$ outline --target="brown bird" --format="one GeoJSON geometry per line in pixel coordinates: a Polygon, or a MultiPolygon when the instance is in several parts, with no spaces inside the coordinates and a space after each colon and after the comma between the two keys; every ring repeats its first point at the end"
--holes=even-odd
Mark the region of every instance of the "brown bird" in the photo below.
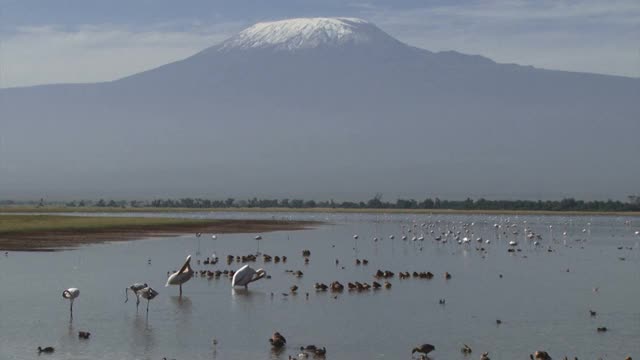
{"type": "Polygon", "coordinates": [[[50,346],[43,348],[39,346],[38,349],[38,353],[52,353],[56,350],[54,348],[50,346]]]}
{"type": "Polygon", "coordinates": [[[278,332],[274,332],[272,336],[269,340],[269,341],[273,348],[277,348],[276,349],[284,347],[286,343],[286,339],[278,332]]]}
{"type": "Polygon", "coordinates": [[[530,355],[530,359],[535,360],[552,360],[552,359],[549,354],[545,351],[537,351],[532,355],[530,355]]]}
{"type": "Polygon", "coordinates": [[[412,354],[416,353],[417,352],[426,355],[435,350],[435,348],[433,345],[429,344],[422,344],[412,349],[412,354]]]}

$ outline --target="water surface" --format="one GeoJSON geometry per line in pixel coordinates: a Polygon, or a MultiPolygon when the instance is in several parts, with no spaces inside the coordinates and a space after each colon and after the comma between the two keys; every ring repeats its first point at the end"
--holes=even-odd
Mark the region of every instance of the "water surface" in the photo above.
{"type": "MultiPolygon", "coordinates": [[[[214,213],[141,214],[147,216],[227,218],[280,218],[328,221],[313,230],[265,233],[261,241],[254,240],[255,234],[219,235],[214,241],[208,233],[198,239],[194,235],[84,246],[76,250],[51,253],[13,252],[0,257],[0,359],[32,359],[37,357],[36,346],[55,346],[55,354],[41,356],[51,359],[287,359],[288,355],[296,356],[300,345],[315,344],[327,347],[327,359],[409,359],[411,347],[426,342],[436,345],[431,359],[463,359],[460,348],[464,342],[474,349],[469,359],[479,358],[481,352],[488,351],[492,359],[521,359],[538,349],[548,350],[555,359],[566,355],[587,359],[621,359],[629,355],[640,356],[640,238],[633,233],[640,229],[639,217],[604,217],[364,214],[272,213],[214,213]],[[248,291],[232,290],[228,279],[194,278],[185,285],[182,299],[175,287],[164,288],[168,270],[176,270],[190,253],[194,256],[194,269],[238,269],[242,264],[197,265],[195,261],[215,253],[221,258],[258,252],[289,257],[287,263],[263,263],[261,259],[251,266],[264,268],[271,277],[251,284],[248,291]],[[314,282],[371,282],[376,269],[395,271],[391,289],[364,292],[318,293],[313,289],[314,282]],[[151,302],[147,319],[144,300],[137,312],[133,300],[124,305],[124,288],[134,282],[147,282],[161,294],[151,302]],[[70,324],[68,302],[61,297],[63,288],[78,287],[82,293],[74,306],[74,320],[70,324]],[[271,352],[268,339],[274,330],[288,337],[287,348],[279,354],[271,352]],[[399,280],[396,274],[401,271],[430,271],[436,275],[432,280],[416,279],[399,280]],[[469,237],[471,243],[460,245],[451,234],[446,244],[433,238],[447,230],[461,231],[460,238],[469,237]],[[510,240],[518,240],[520,252],[507,253],[510,240]],[[79,329],[93,333],[90,341],[77,339],[79,329]],[[539,240],[526,240],[524,227],[541,236],[539,240]],[[299,285],[298,295],[283,296],[293,284],[299,285]],[[305,266],[301,251],[311,249],[310,263],[305,266]],[[288,269],[304,271],[302,279],[284,272],[288,269]],[[368,266],[355,266],[355,258],[370,260],[368,266]],[[608,333],[596,333],[599,326],[607,326],[608,333]],[[447,282],[443,275],[446,271],[453,275],[447,282]],[[412,237],[424,236],[424,241],[412,241],[412,237]],[[589,315],[590,308],[598,312],[596,318],[589,315]]],[[[132,214],[103,214],[125,216],[132,214]]]]}

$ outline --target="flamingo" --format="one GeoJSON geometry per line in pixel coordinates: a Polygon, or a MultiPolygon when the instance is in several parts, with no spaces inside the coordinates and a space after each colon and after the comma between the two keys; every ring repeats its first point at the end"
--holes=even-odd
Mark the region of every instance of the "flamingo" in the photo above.
{"type": "Polygon", "coordinates": [[[235,272],[232,281],[232,287],[239,286],[243,286],[247,288],[249,283],[259,280],[266,276],[266,272],[262,269],[255,270],[248,265],[245,265],[235,272]]]}
{"type": "Polygon", "coordinates": [[[73,304],[75,299],[79,296],[80,292],[78,288],[69,288],[65,290],[64,290],[62,295],[64,299],[69,299],[70,301],[70,318],[72,321],[73,317],[73,304]]]}
{"type": "Polygon", "coordinates": [[[128,302],[128,291],[131,290],[134,294],[136,297],[136,307],[138,308],[140,301],[139,297],[140,297],[139,291],[149,286],[145,283],[135,283],[126,288],[125,289],[125,303],[128,302]]]}
{"type": "Polygon", "coordinates": [[[180,289],[180,296],[182,296],[182,284],[190,280],[193,276],[194,272],[190,265],[191,255],[189,255],[180,270],[170,275],[165,285],[167,287],[170,285],[179,285],[180,289]]]}
{"type": "Polygon", "coordinates": [[[149,308],[149,304],[150,300],[154,299],[158,294],[159,293],[150,287],[146,286],[146,287],[138,291],[139,296],[144,298],[147,299],[147,306],[146,311],[148,315],[149,308]]]}

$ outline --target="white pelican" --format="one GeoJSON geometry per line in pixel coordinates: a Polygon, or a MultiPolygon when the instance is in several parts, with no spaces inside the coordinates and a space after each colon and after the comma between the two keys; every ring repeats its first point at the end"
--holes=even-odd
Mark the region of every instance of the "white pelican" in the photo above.
{"type": "Polygon", "coordinates": [[[149,286],[145,283],[135,283],[126,288],[125,289],[125,303],[128,302],[128,292],[129,290],[133,292],[136,297],[136,307],[138,308],[140,302],[139,298],[140,296],[139,291],[149,286]]]}
{"type": "Polygon", "coordinates": [[[232,287],[239,286],[243,286],[247,288],[249,283],[259,280],[266,276],[266,272],[262,269],[255,270],[248,265],[245,265],[235,272],[232,281],[232,287]]]}
{"type": "Polygon", "coordinates": [[[170,285],[179,285],[180,289],[180,296],[182,296],[182,284],[185,283],[191,279],[194,273],[194,272],[190,265],[191,255],[189,255],[180,270],[170,275],[165,285],[167,287],[170,285]]]}
{"type": "Polygon", "coordinates": [[[69,288],[65,290],[64,290],[62,295],[64,299],[69,299],[70,301],[70,316],[72,320],[73,318],[73,306],[74,300],[78,297],[80,293],[78,288],[69,288]]]}
{"type": "Polygon", "coordinates": [[[138,291],[139,296],[143,297],[143,298],[147,299],[147,306],[146,311],[148,315],[148,313],[150,300],[154,299],[158,294],[158,292],[153,289],[152,288],[148,286],[138,291]]]}

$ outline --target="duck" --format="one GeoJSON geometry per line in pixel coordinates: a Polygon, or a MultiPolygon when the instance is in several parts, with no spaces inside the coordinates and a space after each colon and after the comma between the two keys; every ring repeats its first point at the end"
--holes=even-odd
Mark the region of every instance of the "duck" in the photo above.
{"type": "Polygon", "coordinates": [[[472,353],[472,349],[466,344],[463,344],[463,347],[461,348],[461,352],[465,354],[469,354],[472,353]]]}
{"type": "Polygon", "coordinates": [[[284,347],[286,343],[286,339],[278,332],[274,332],[272,336],[269,340],[269,341],[273,348],[279,349],[280,348],[284,347]]]}
{"type": "Polygon", "coordinates": [[[326,284],[322,283],[316,283],[315,286],[314,286],[317,291],[325,291],[329,288],[328,287],[326,284]]]}
{"type": "Polygon", "coordinates": [[[39,346],[38,349],[38,353],[52,353],[56,350],[53,347],[49,346],[43,348],[39,346]]]}
{"type": "Polygon", "coordinates": [[[89,339],[89,338],[91,334],[90,332],[80,331],[78,333],[78,337],[82,339],[89,339]]]}
{"type": "Polygon", "coordinates": [[[488,357],[488,352],[484,352],[481,356],[480,360],[490,360],[489,355],[488,357]]]}
{"type": "Polygon", "coordinates": [[[412,354],[416,353],[417,352],[426,355],[435,350],[435,348],[433,345],[425,343],[426,344],[423,344],[413,348],[412,350],[412,354]]]}
{"type": "Polygon", "coordinates": [[[530,359],[533,360],[552,360],[552,359],[549,354],[545,351],[536,351],[532,356],[530,353],[530,359]]]}
{"type": "Polygon", "coordinates": [[[336,281],[334,281],[330,286],[332,292],[339,292],[343,291],[344,287],[340,282],[336,281]]]}

